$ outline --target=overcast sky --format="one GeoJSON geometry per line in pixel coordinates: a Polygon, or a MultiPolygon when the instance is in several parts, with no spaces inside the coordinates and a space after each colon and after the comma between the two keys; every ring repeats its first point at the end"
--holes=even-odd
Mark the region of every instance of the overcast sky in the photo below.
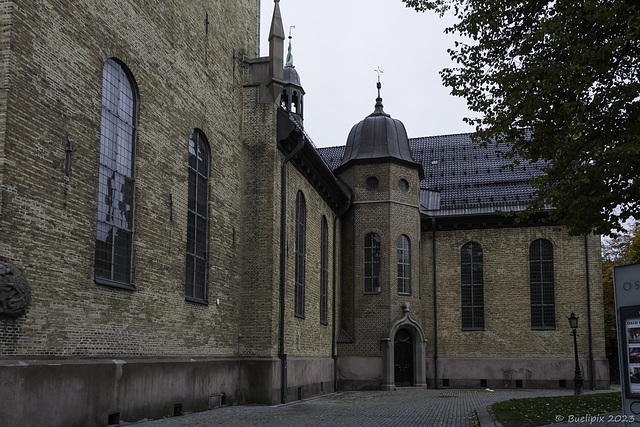
{"type": "MultiPolygon", "coordinates": [[[[381,68],[382,95],[385,112],[404,123],[410,138],[415,137],[471,132],[473,128],[461,120],[473,114],[467,110],[465,100],[449,95],[450,89],[443,86],[439,73],[442,68],[454,66],[446,50],[452,47],[456,36],[443,34],[444,28],[452,22],[452,18],[441,18],[433,12],[419,13],[406,7],[402,0],[280,0],[280,9],[287,37],[290,25],[295,25],[292,34],[294,63],[305,91],[304,118],[305,129],[317,147],[344,145],[351,127],[373,112],[376,98],[377,66],[381,68]]],[[[261,56],[268,56],[268,35],[274,4],[273,0],[261,0],[261,56]]],[[[288,43],[288,38],[285,42],[285,55],[288,43]]]]}

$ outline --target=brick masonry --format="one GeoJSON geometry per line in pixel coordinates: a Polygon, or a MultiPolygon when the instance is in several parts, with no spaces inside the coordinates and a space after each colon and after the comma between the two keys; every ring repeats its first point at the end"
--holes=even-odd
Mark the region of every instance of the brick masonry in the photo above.
{"type": "MultiPolygon", "coordinates": [[[[40,418],[61,425],[102,425],[116,413],[123,421],[171,415],[175,403],[183,404],[184,411],[204,409],[209,394],[224,392],[228,403],[244,402],[279,403],[281,365],[279,360],[280,208],[282,153],[278,148],[278,112],[261,74],[276,63],[273,58],[250,58],[256,49],[256,1],[239,0],[230,4],[205,0],[0,1],[0,260],[21,268],[31,287],[31,306],[18,318],[0,317],[0,382],[10,385],[0,390],[0,417],[17,425],[40,418]],[[135,153],[135,229],[133,249],[133,291],[99,285],[93,280],[103,65],[110,57],[122,62],[133,78],[138,108],[135,153]],[[210,149],[207,305],[184,300],[188,173],[188,139],[193,128],[205,133],[210,149]],[[86,396],[96,395],[98,389],[107,389],[91,408],[59,414],[58,407],[85,408],[86,396]],[[74,145],[67,176],[67,139],[74,145]],[[42,402],[41,397],[54,394],[65,398],[42,402]],[[23,407],[21,418],[5,409],[23,407]],[[100,372],[99,382],[86,373],[94,369],[100,372]]],[[[392,162],[350,167],[339,177],[351,188],[353,205],[340,219],[306,175],[292,164],[286,165],[285,318],[284,350],[290,363],[286,386],[290,400],[334,391],[334,356],[343,367],[343,379],[379,385],[382,369],[381,341],[402,315],[402,303],[410,303],[410,313],[426,336],[427,379],[434,385],[465,359],[504,360],[513,365],[526,358],[552,363],[571,359],[570,335],[564,319],[573,309],[580,318],[579,348],[583,359],[587,353],[584,240],[552,227],[526,227],[436,232],[436,281],[433,277],[432,233],[420,231],[419,180],[417,171],[392,162]],[[556,289],[556,331],[531,331],[529,325],[528,244],[538,238],[548,238],[554,245],[556,289]],[[469,240],[482,244],[485,255],[485,331],[460,331],[459,248],[469,240]],[[299,190],[306,198],[305,318],[294,316],[295,232],[295,199],[299,190]],[[364,236],[375,230],[382,239],[382,292],[378,295],[363,295],[362,265],[364,236]],[[320,223],[325,216],[329,233],[328,323],[320,323],[320,223]],[[396,240],[403,233],[411,239],[411,295],[397,295],[396,240]],[[435,369],[434,306],[437,306],[439,368],[435,369]],[[365,179],[375,175],[381,184],[375,192],[366,188],[365,179]],[[334,342],[341,328],[353,339],[353,343],[334,342]],[[398,179],[409,181],[409,192],[399,190],[398,179]]],[[[589,237],[593,354],[600,365],[604,360],[598,237],[589,237]]],[[[485,372],[469,371],[459,380],[480,379],[485,372]]]]}

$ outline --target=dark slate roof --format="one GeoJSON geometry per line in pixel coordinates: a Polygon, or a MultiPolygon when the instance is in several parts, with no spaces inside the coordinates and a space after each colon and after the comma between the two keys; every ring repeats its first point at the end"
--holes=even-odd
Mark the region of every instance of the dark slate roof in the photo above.
{"type": "Polygon", "coordinates": [[[420,165],[414,162],[411,153],[406,130],[402,122],[385,113],[383,109],[382,99],[377,97],[374,112],[353,126],[348,136],[343,158],[339,170],[343,170],[356,163],[369,162],[375,159],[379,161],[397,161],[420,170],[420,165]]]}
{"type": "Polygon", "coordinates": [[[283,70],[283,78],[285,85],[292,85],[301,86],[300,76],[294,67],[286,66],[283,70]]]}
{"type": "MultiPolygon", "coordinates": [[[[522,210],[536,196],[529,182],[531,178],[541,175],[544,163],[540,162],[533,164],[523,161],[512,169],[504,166],[512,164],[512,159],[505,159],[501,152],[507,151],[508,147],[489,142],[485,147],[471,141],[471,133],[409,139],[413,159],[423,167],[425,178],[420,181],[422,212],[431,216],[450,216],[494,213],[498,211],[513,211],[522,210]]],[[[331,170],[337,169],[341,162],[345,147],[330,147],[318,149],[321,156],[331,170]]]]}

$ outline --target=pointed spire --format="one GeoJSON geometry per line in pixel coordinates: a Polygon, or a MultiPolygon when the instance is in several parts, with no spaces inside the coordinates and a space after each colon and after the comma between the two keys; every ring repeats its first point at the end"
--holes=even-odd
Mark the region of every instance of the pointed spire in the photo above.
{"type": "Polygon", "coordinates": [[[380,115],[389,117],[391,116],[387,114],[383,111],[383,107],[381,95],[380,90],[381,92],[381,84],[380,77],[383,72],[380,68],[378,65],[378,69],[373,70],[378,73],[377,89],[378,89],[378,96],[376,99],[375,109],[374,112],[369,116],[380,116],[380,115]]]}
{"type": "Polygon", "coordinates": [[[286,62],[285,67],[289,67],[296,68],[293,64],[292,45],[292,37],[291,33],[292,29],[295,29],[295,25],[293,25],[289,27],[289,37],[288,35],[289,40],[288,53],[286,58],[286,62]]]}
{"type": "Polygon", "coordinates": [[[269,38],[270,42],[274,37],[283,40],[285,39],[284,29],[283,27],[281,14],[279,6],[279,0],[274,0],[275,5],[274,6],[274,10],[270,29],[269,38]]]}
{"type": "Polygon", "coordinates": [[[282,90],[283,76],[284,48],[284,43],[285,35],[279,5],[279,0],[274,0],[274,8],[269,37],[269,81],[267,84],[272,100],[276,100],[279,96],[282,90]]]}

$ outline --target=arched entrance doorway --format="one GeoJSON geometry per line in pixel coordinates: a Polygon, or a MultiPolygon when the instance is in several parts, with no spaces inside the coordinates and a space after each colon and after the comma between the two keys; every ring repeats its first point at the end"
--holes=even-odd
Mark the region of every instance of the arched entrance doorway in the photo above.
{"type": "Polygon", "coordinates": [[[409,386],[426,388],[426,341],[421,327],[410,315],[410,304],[406,302],[401,305],[403,315],[390,326],[387,336],[381,339],[382,361],[382,390],[392,390],[399,386],[409,386]]]}
{"type": "Polygon", "coordinates": [[[402,387],[413,386],[414,374],[414,343],[412,334],[408,329],[402,328],[397,331],[394,341],[394,366],[395,386],[402,387]]]}

